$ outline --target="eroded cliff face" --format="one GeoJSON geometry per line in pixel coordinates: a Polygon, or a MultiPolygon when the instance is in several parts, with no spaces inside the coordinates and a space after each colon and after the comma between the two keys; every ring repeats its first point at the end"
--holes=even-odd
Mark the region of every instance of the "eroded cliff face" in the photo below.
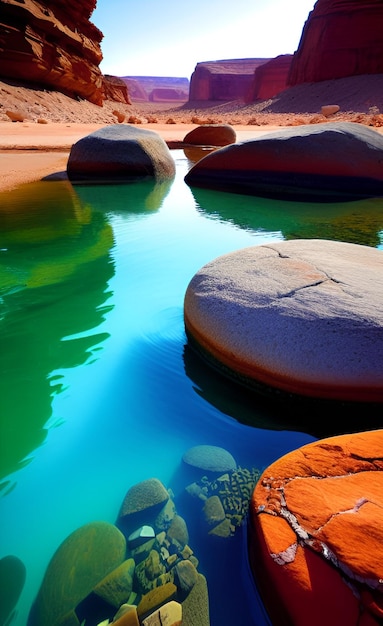
{"type": "Polygon", "coordinates": [[[289,86],[303,83],[316,82],[364,74],[376,74],[383,73],[383,0],[317,0],[304,26],[298,48],[294,55],[291,65],[288,81],[289,86]]]}
{"type": "Polygon", "coordinates": [[[211,100],[218,101],[228,101],[238,99],[245,100],[253,81],[254,73],[256,68],[270,60],[269,58],[256,58],[252,59],[243,59],[211,61],[197,63],[196,67],[191,77],[190,84],[189,101],[211,100]]]}
{"type": "Polygon", "coordinates": [[[103,76],[99,68],[102,57],[100,45],[103,35],[99,29],[88,20],[96,6],[96,0],[48,0],[41,2],[34,0],[0,0],[0,76],[6,78],[56,90],[69,95],[86,99],[101,106],[104,98],[103,76]]]}
{"type": "Polygon", "coordinates": [[[253,81],[250,89],[247,95],[246,101],[250,102],[258,100],[265,100],[274,97],[287,87],[287,80],[293,56],[289,54],[284,55],[280,55],[263,64],[255,69],[253,81]]]}

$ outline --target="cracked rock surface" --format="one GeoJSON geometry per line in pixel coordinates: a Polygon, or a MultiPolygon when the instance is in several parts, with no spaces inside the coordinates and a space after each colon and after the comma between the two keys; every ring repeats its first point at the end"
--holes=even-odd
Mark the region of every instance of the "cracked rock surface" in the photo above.
{"type": "Polygon", "coordinates": [[[383,623],[383,429],[328,438],[305,446],[284,456],[266,469],[255,487],[250,505],[250,540],[249,557],[254,574],[275,625],[292,623],[296,626],[336,626],[371,626],[383,623]]]}
{"type": "Polygon", "coordinates": [[[259,385],[300,396],[346,401],[383,402],[383,255],[381,250],[351,243],[309,239],[277,242],[241,249],[214,259],[195,274],[186,291],[184,310],[186,332],[193,346],[229,376],[238,376],[247,384],[259,385]]]}

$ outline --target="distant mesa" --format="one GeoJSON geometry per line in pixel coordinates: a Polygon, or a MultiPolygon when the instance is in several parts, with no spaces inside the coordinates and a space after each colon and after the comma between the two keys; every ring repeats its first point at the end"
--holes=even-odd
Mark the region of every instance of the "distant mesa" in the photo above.
{"type": "Polygon", "coordinates": [[[0,0],[0,78],[25,84],[30,86],[58,91],[76,99],[84,99],[102,107],[105,100],[127,103],[140,102],[172,103],[239,100],[245,103],[270,99],[292,87],[360,75],[383,74],[383,0],[317,0],[304,25],[298,47],[294,54],[283,54],[274,58],[256,58],[218,60],[198,62],[190,78],[141,76],[105,77],[99,67],[103,57],[101,46],[103,33],[89,20],[96,6],[96,0],[83,0],[80,11],[78,3],[57,0],[53,2],[33,0],[0,0]]]}
{"type": "Polygon", "coordinates": [[[190,86],[189,101],[211,100],[216,101],[244,100],[250,89],[254,78],[255,69],[271,60],[268,58],[249,58],[247,59],[242,59],[211,61],[197,63],[196,67],[191,77],[190,86]]]}
{"type": "Polygon", "coordinates": [[[125,76],[121,79],[126,83],[130,97],[133,102],[175,102],[182,103],[188,101],[189,91],[189,80],[186,78],[173,77],[131,76],[125,76]]]}

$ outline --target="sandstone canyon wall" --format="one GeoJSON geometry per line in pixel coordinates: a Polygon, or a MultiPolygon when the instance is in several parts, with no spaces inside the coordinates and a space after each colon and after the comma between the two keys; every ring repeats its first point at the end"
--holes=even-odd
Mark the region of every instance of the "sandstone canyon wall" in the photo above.
{"type": "Polygon", "coordinates": [[[274,97],[287,88],[287,81],[293,56],[290,53],[285,55],[280,55],[261,65],[255,69],[253,80],[249,91],[246,98],[247,103],[258,100],[266,100],[274,97]]]}
{"type": "Polygon", "coordinates": [[[197,64],[190,81],[189,101],[213,100],[218,101],[227,101],[239,99],[245,100],[251,86],[256,68],[270,60],[269,58],[255,58],[253,59],[241,59],[201,62],[197,64]]]}
{"type": "Polygon", "coordinates": [[[303,83],[316,82],[364,74],[376,74],[383,73],[383,0],[317,0],[303,28],[300,42],[292,61],[288,81],[288,85],[292,86],[303,83]]]}
{"type": "Polygon", "coordinates": [[[6,78],[60,91],[68,95],[86,99],[101,106],[105,96],[104,91],[104,81],[99,65],[102,59],[100,44],[103,37],[101,32],[89,19],[96,5],[96,0],[51,0],[39,2],[35,0],[0,0],[0,76],[6,78]]]}

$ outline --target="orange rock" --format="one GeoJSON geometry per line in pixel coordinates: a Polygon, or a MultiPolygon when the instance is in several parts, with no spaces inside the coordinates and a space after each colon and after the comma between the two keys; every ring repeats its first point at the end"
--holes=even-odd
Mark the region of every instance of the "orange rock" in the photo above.
{"type": "Polygon", "coordinates": [[[333,437],[309,444],[281,458],[264,471],[254,491],[250,508],[250,562],[265,605],[275,626],[292,623],[296,626],[362,626],[372,626],[380,623],[383,615],[382,574],[383,552],[383,475],[382,471],[383,443],[383,430],[333,437]]]}

